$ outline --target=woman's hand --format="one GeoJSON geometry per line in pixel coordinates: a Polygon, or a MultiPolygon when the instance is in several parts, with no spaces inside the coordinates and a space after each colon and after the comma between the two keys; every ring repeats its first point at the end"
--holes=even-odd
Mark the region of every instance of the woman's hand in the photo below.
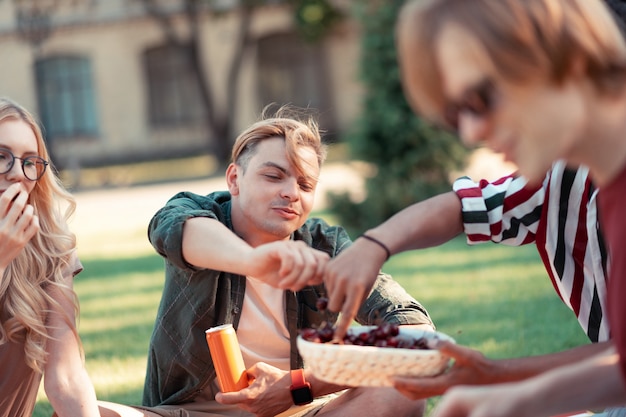
{"type": "Polygon", "coordinates": [[[15,183],[6,189],[0,196],[0,269],[4,270],[18,255],[26,245],[39,230],[39,220],[34,211],[34,207],[27,203],[29,194],[20,183],[15,183]]]}

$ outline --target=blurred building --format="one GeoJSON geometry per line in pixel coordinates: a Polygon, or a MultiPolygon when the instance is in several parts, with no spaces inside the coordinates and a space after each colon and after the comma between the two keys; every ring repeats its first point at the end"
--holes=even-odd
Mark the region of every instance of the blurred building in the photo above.
{"type": "MultiPolygon", "coordinates": [[[[193,53],[186,41],[195,28],[190,26],[181,0],[155,1],[166,13],[150,14],[140,0],[30,0],[38,7],[19,9],[13,0],[0,0],[0,95],[8,96],[37,113],[41,120],[57,167],[86,167],[211,153],[216,143],[207,114],[198,79],[190,69],[189,56],[193,53]],[[181,43],[168,42],[167,27],[181,43]]],[[[358,115],[361,93],[358,81],[359,43],[358,24],[348,16],[348,1],[333,1],[337,8],[346,10],[346,16],[320,42],[306,42],[296,33],[293,10],[277,1],[256,9],[250,16],[248,40],[241,56],[241,72],[232,72],[231,63],[237,52],[242,13],[234,0],[213,1],[221,10],[207,9],[198,15],[199,58],[210,86],[214,109],[232,118],[235,133],[254,122],[266,103],[290,103],[319,110],[322,128],[332,136],[343,133],[358,115]],[[230,111],[227,107],[228,94],[236,94],[236,105],[230,111]],[[234,93],[228,91],[228,78],[236,73],[234,93]]]]}

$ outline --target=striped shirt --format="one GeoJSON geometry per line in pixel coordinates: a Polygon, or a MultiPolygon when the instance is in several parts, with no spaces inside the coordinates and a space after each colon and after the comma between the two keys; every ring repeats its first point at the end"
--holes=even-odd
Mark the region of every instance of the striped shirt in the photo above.
{"type": "Polygon", "coordinates": [[[596,204],[597,190],[590,181],[587,168],[568,169],[563,162],[556,162],[541,185],[530,188],[524,178],[513,174],[491,182],[483,180],[477,183],[466,177],[458,178],[452,187],[462,201],[464,229],[469,245],[489,241],[517,246],[534,242],[554,286],[561,299],[576,315],[580,325],[592,342],[605,341],[610,337],[606,306],[606,265],[607,255],[604,242],[600,232],[596,204]]]}

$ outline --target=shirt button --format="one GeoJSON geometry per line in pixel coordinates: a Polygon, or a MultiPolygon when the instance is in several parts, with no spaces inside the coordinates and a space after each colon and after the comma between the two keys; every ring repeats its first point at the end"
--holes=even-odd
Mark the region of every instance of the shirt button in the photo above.
{"type": "Polygon", "coordinates": [[[241,312],[240,311],[239,307],[234,307],[232,310],[232,314],[237,315],[241,312]]]}

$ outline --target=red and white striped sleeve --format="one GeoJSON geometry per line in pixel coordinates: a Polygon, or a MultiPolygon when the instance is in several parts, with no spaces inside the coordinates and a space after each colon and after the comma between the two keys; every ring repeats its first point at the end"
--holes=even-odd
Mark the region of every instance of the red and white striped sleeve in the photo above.
{"type": "Polygon", "coordinates": [[[453,189],[461,200],[464,229],[469,244],[474,244],[490,241],[513,246],[517,246],[534,242],[545,197],[545,188],[547,181],[536,187],[529,187],[525,178],[512,174],[491,182],[484,180],[475,182],[468,177],[461,177],[454,182],[453,189]]]}

